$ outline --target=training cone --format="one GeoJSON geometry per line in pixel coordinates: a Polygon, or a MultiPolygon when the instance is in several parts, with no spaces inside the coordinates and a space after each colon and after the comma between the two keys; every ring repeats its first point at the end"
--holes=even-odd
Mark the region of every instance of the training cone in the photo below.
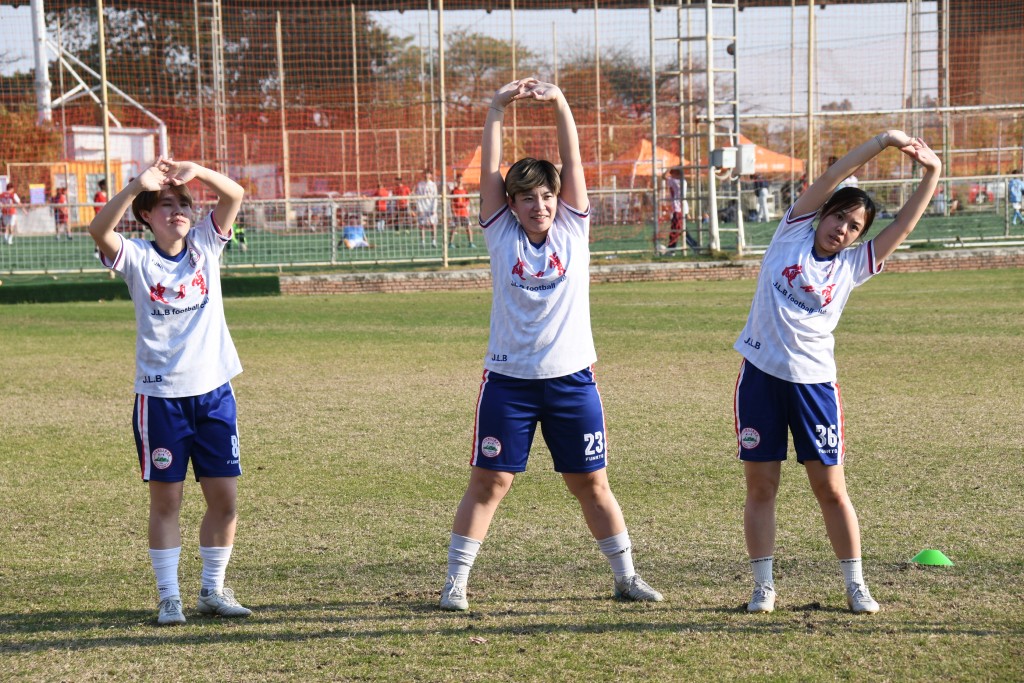
{"type": "Polygon", "coordinates": [[[920,552],[912,558],[911,562],[923,565],[938,566],[951,566],[955,564],[940,551],[932,549],[927,549],[920,552]]]}

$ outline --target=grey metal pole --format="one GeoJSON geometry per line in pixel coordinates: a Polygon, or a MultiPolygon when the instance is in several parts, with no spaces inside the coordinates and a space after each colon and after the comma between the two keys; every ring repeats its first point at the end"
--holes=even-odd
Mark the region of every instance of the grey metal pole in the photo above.
{"type": "Polygon", "coordinates": [[[110,159],[109,122],[108,116],[109,108],[106,65],[104,17],[103,4],[102,0],[97,0],[98,40],[98,45],[100,64],[100,78],[104,166],[104,176],[107,188],[112,191],[114,186],[111,180],[110,159]]]}
{"type": "Polygon", "coordinates": [[[277,10],[276,15],[275,31],[279,88],[280,123],[282,139],[282,162],[283,188],[285,203],[285,229],[288,229],[292,215],[291,202],[290,171],[290,160],[289,141],[286,122],[285,93],[285,75],[283,63],[283,49],[282,36],[281,13],[277,10]]]}

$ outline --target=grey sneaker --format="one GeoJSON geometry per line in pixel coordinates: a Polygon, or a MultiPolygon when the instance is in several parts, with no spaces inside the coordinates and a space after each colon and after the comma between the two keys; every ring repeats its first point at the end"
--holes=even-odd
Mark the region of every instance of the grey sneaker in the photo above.
{"type": "Polygon", "coordinates": [[[455,611],[465,611],[469,609],[469,604],[466,595],[466,583],[465,579],[458,579],[453,576],[449,576],[442,590],[440,600],[440,608],[444,610],[455,611]]]}
{"type": "Polygon", "coordinates": [[[232,589],[225,587],[219,591],[205,588],[201,590],[196,610],[204,614],[215,614],[223,617],[234,618],[247,617],[252,614],[251,610],[241,606],[235,598],[232,589]]]}
{"type": "Polygon", "coordinates": [[[615,597],[623,600],[661,602],[664,598],[661,594],[646,583],[637,573],[632,576],[615,580],[615,597]]]}
{"type": "Polygon", "coordinates": [[[159,602],[157,622],[160,625],[172,625],[185,624],[186,620],[183,614],[180,596],[171,596],[159,602]]]}
{"type": "Polygon", "coordinates": [[[856,614],[873,614],[880,611],[880,606],[871,596],[866,584],[853,583],[847,587],[847,602],[851,611],[856,614]]]}
{"type": "Polygon", "coordinates": [[[747,606],[747,611],[751,613],[770,613],[774,611],[776,598],[776,594],[773,584],[755,584],[751,599],[747,606]]]}

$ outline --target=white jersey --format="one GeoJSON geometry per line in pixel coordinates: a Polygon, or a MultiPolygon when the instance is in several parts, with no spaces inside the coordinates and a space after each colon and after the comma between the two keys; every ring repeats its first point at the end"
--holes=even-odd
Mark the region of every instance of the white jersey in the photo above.
{"type": "Polygon", "coordinates": [[[525,232],[507,204],[487,221],[481,221],[490,259],[493,288],[489,346],[484,366],[487,370],[522,379],[545,379],[565,376],[589,367],[597,360],[591,329],[589,297],[589,212],[580,212],[559,200],[559,207],[544,244],[538,247],[530,244],[525,232]]]}
{"type": "Polygon", "coordinates": [[[104,263],[125,280],[134,303],[137,325],[135,393],[170,398],[197,396],[218,388],[243,370],[226,325],[221,287],[219,256],[231,236],[218,234],[211,213],[192,228],[186,237],[186,243],[181,260],[165,257],[148,240],[119,238],[122,246],[112,264],[103,256],[104,263]]]}
{"type": "Polygon", "coordinates": [[[423,196],[416,200],[417,212],[422,215],[431,215],[436,213],[438,189],[435,182],[431,180],[424,180],[419,182],[416,186],[414,194],[423,196]]]}
{"type": "Polygon", "coordinates": [[[821,259],[813,253],[815,213],[793,218],[787,210],[764,256],[748,321],[733,347],[760,370],[787,381],[806,384],[836,381],[833,332],[852,290],[882,270],[882,264],[876,262],[872,241],[847,248],[830,258],[821,259]]]}

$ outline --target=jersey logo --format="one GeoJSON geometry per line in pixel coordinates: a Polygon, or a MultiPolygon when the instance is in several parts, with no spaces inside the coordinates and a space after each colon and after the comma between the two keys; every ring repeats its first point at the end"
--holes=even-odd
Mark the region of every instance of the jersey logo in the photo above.
{"type": "Polygon", "coordinates": [[[795,264],[785,267],[782,271],[782,276],[786,278],[790,287],[793,287],[793,280],[802,273],[802,266],[795,264]]]}
{"type": "Polygon", "coordinates": [[[562,264],[559,257],[556,253],[552,253],[549,258],[548,267],[556,269],[559,277],[563,276],[565,274],[566,270],[562,264]]]}
{"type": "Polygon", "coordinates": [[[154,286],[150,286],[150,293],[151,301],[156,301],[164,303],[169,303],[164,296],[166,289],[162,283],[159,283],[154,286]]]}
{"type": "Polygon", "coordinates": [[[201,271],[196,271],[195,275],[191,283],[194,286],[198,286],[202,295],[205,296],[208,292],[208,288],[204,277],[201,271]]]}
{"type": "Polygon", "coordinates": [[[526,265],[522,259],[518,259],[516,264],[513,267],[511,271],[512,275],[518,276],[521,280],[525,280],[524,270],[526,265]]]}

